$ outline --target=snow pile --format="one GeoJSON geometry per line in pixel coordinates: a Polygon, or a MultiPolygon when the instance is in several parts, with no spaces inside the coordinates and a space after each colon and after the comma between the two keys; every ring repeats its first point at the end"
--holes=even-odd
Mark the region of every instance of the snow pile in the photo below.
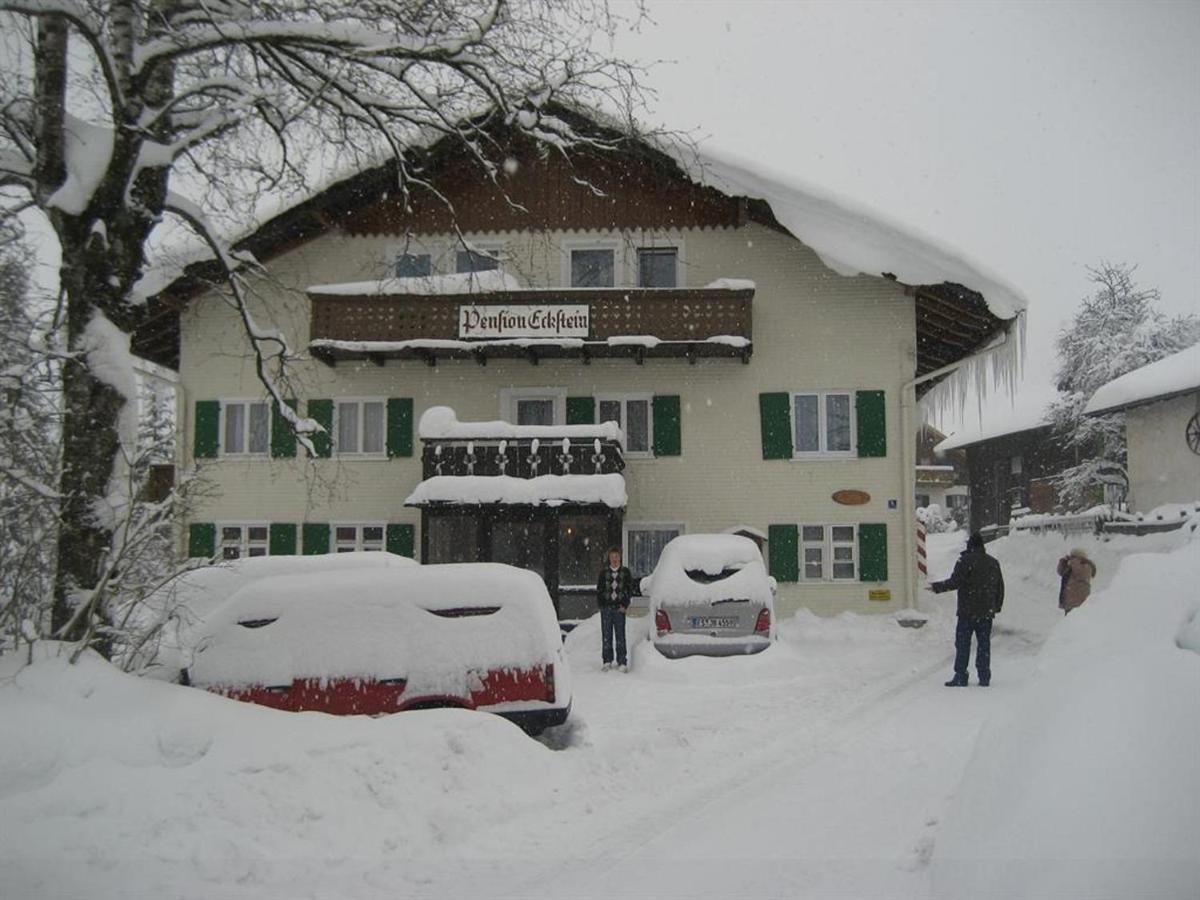
{"type": "Polygon", "coordinates": [[[1096,390],[1084,409],[1084,414],[1101,413],[1200,388],[1200,342],[1186,349],[1121,376],[1096,390]]]}
{"type": "Polygon", "coordinates": [[[650,596],[654,608],[661,606],[709,605],[714,601],[731,598],[745,599],[771,607],[773,603],[773,580],[767,575],[758,546],[749,538],[726,534],[689,534],[674,538],[664,548],[654,572],[642,579],[641,592],[650,596]],[[702,573],[706,576],[720,576],[731,569],[733,574],[713,580],[699,579],[688,573],[702,573]]]}
{"type": "Polygon", "coordinates": [[[484,271],[386,279],[374,281],[316,285],[308,287],[307,292],[312,295],[333,296],[422,295],[453,295],[476,294],[525,290],[524,284],[515,276],[500,269],[484,271]]]}
{"type": "Polygon", "coordinates": [[[936,897],[1191,897],[1200,883],[1200,657],[1190,650],[1200,609],[1200,554],[1195,543],[1178,534],[1173,552],[1134,554],[1123,559],[1110,584],[1060,623],[1044,645],[1037,670],[1020,697],[985,726],[937,843],[933,872],[936,897]]]}
{"type": "Polygon", "coordinates": [[[412,695],[470,696],[469,673],[495,669],[526,669],[556,663],[561,642],[552,604],[541,579],[534,573],[499,564],[479,563],[367,569],[284,575],[257,580],[239,591],[199,629],[198,643],[189,672],[194,684],[207,686],[286,685],[304,678],[406,678],[412,695]],[[448,617],[437,615],[436,611],[497,606],[491,614],[448,617]]]}
{"type": "Polygon", "coordinates": [[[615,421],[591,425],[519,426],[502,421],[472,422],[459,422],[454,409],[444,406],[433,406],[423,413],[418,424],[418,436],[424,440],[521,439],[559,440],[563,438],[585,440],[599,439],[623,442],[623,433],[615,421]]]}
{"type": "Polygon", "coordinates": [[[544,475],[531,478],[521,478],[510,476],[435,476],[420,482],[403,503],[407,506],[422,506],[439,503],[463,505],[496,504],[550,506],[566,504],[602,504],[614,509],[626,507],[628,499],[623,476],[616,473],[586,475],[544,475]]]}

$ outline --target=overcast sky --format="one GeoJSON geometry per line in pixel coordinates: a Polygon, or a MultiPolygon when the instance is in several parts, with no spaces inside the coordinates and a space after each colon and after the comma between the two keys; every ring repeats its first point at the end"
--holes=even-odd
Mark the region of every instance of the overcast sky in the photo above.
{"type": "Polygon", "coordinates": [[[648,2],[654,23],[618,48],[641,59],[662,59],[649,80],[658,93],[649,121],[695,132],[707,145],[762,162],[908,223],[982,263],[1022,290],[1030,302],[1026,394],[1047,396],[1054,366],[1053,339],[1089,290],[1085,268],[1104,260],[1139,264],[1139,282],[1161,289],[1165,313],[1200,311],[1200,2],[835,2],[648,2]]]}

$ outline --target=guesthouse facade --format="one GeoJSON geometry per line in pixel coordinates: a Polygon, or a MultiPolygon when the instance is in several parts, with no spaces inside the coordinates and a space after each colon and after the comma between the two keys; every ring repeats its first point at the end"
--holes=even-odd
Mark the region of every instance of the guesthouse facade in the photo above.
{"type": "Polygon", "coordinates": [[[668,153],[635,141],[614,152],[546,153],[525,136],[507,134],[509,163],[497,183],[482,179],[455,150],[434,148],[427,169],[441,194],[400,195],[389,167],[353,175],[267,223],[241,243],[266,265],[252,292],[252,315],[303,351],[287,386],[297,411],[322,426],[311,459],[266,401],[238,314],[193,269],[162,294],[136,346],[142,353],[178,367],[182,400],[181,467],[203,481],[180,532],[189,553],[209,558],[387,549],[430,563],[472,560],[506,561],[541,573],[565,620],[590,614],[595,577],[609,545],[620,545],[636,575],[649,574],[664,543],[677,534],[749,528],[762,535],[782,614],[804,607],[823,613],[896,610],[914,602],[914,409],[922,377],[945,371],[1010,328],[1021,301],[984,296],[991,283],[949,256],[941,273],[938,251],[852,215],[840,227],[871,232],[850,245],[852,260],[821,255],[804,238],[803,195],[745,190],[736,179],[721,186],[691,174],[668,153]],[[895,239],[878,263],[859,259],[882,235],[895,239]]]}

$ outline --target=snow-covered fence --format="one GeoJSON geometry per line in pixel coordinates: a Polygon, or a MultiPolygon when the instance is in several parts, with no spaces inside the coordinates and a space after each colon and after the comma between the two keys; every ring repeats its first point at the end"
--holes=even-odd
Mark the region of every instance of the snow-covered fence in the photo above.
{"type": "Polygon", "coordinates": [[[1143,514],[1131,514],[1104,504],[1076,514],[1047,514],[1018,516],[1005,526],[988,526],[980,530],[986,541],[1012,533],[1043,534],[1056,531],[1064,536],[1084,534],[1121,534],[1139,536],[1175,530],[1180,528],[1190,521],[1200,521],[1200,501],[1182,504],[1170,504],[1143,514]]]}

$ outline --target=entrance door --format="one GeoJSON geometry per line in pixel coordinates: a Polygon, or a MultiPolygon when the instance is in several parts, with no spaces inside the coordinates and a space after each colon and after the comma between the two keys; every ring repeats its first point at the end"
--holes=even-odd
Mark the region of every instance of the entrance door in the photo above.
{"type": "Polygon", "coordinates": [[[543,520],[501,520],[493,521],[491,532],[491,560],[534,571],[545,580],[546,576],[546,525],[543,520]]]}

